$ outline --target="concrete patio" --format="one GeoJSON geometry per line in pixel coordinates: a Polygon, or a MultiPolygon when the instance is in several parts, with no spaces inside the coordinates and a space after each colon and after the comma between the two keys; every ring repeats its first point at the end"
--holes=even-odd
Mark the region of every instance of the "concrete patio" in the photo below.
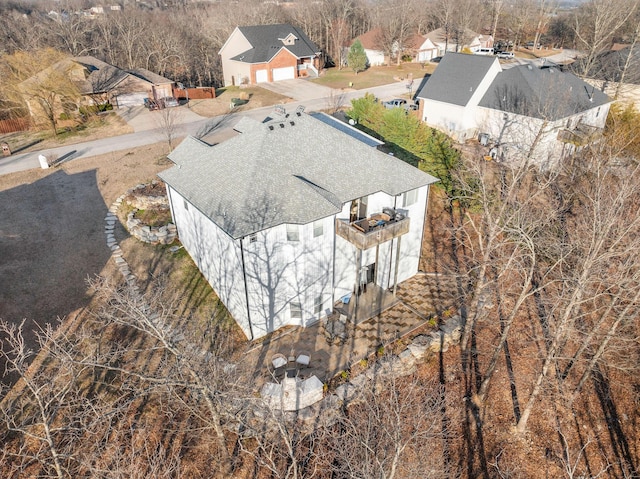
{"type": "MultiPolygon", "coordinates": [[[[358,313],[358,324],[348,323],[346,341],[340,342],[328,343],[321,321],[307,328],[295,327],[284,328],[261,341],[252,343],[244,356],[244,363],[254,368],[250,373],[255,381],[257,389],[271,378],[271,361],[274,355],[279,353],[289,357],[305,352],[310,354],[311,359],[309,367],[300,370],[300,374],[305,377],[313,375],[326,382],[360,360],[376,352],[379,347],[387,345],[397,339],[410,335],[419,329],[438,329],[435,325],[430,326],[426,325],[431,317],[457,305],[458,291],[453,277],[440,275],[422,273],[398,285],[397,296],[392,301],[385,297],[388,308],[379,313],[375,311],[375,306],[370,310],[375,316],[363,321],[358,313]]],[[[371,295],[376,295],[377,291],[372,289],[371,295]]]]}

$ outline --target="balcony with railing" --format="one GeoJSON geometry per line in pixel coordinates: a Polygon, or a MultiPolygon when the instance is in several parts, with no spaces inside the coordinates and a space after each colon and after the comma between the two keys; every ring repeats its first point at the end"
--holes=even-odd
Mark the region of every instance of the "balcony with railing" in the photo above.
{"type": "Polygon", "coordinates": [[[600,128],[580,123],[572,129],[563,129],[558,132],[558,140],[564,143],[569,143],[579,147],[592,143],[599,139],[604,131],[600,128]]]}
{"type": "Polygon", "coordinates": [[[392,210],[387,212],[374,214],[366,218],[353,222],[343,219],[336,219],[336,231],[338,235],[351,243],[361,250],[365,250],[399,237],[409,232],[410,222],[410,218],[401,213],[392,210]]]}

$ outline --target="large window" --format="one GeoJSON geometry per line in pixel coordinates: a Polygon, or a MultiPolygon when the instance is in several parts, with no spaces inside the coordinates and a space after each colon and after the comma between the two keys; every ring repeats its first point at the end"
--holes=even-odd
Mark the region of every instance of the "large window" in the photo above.
{"type": "Polygon", "coordinates": [[[323,220],[318,220],[313,222],[313,235],[314,237],[318,237],[323,235],[323,220]]]}
{"type": "Polygon", "coordinates": [[[302,317],[302,311],[301,302],[292,301],[289,303],[290,307],[290,315],[292,319],[301,319],[302,317]]]}
{"type": "Polygon", "coordinates": [[[299,241],[300,237],[299,232],[299,225],[287,224],[287,241],[294,242],[295,242],[299,241]]]}
{"type": "Polygon", "coordinates": [[[418,199],[418,189],[415,189],[410,191],[403,193],[402,200],[403,207],[407,207],[412,205],[416,203],[418,199]]]}

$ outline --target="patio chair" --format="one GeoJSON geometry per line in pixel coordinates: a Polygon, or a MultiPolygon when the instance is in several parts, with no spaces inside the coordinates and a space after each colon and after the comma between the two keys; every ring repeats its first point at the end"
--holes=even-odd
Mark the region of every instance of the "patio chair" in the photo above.
{"type": "Polygon", "coordinates": [[[306,352],[301,352],[297,355],[296,360],[296,365],[299,367],[309,367],[310,361],[310,353],[306,352]]]}
{"type": "Polygon", "coordinates": [[[280,353],[277,353],[272,356],[271,362],[272,368],[272,373],[274,376],[278,376],[282,374],[285,370],[288,363],[288,359],[285,355],[280,353]]]}

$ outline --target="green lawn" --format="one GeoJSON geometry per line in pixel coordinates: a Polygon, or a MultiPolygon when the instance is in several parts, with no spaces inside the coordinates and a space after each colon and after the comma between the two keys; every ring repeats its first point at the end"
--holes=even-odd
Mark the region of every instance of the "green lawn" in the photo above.
{"type": "Polygon", "coordinates": [[[429,74],[434,71],[436,64],[427,63],[424,67],[418,63],[404,63],[399,66],[393,65],[387,66],[371,67],[365,71],[355,74],[348,68],[339,69],[334,67],[323,70],[321,76],[311,81],[333,88],[352,88],[360,90],[391,83],[395,81],[405,81],[411,74],[414,79],[422,78],[425,74],[429,74]]]}

